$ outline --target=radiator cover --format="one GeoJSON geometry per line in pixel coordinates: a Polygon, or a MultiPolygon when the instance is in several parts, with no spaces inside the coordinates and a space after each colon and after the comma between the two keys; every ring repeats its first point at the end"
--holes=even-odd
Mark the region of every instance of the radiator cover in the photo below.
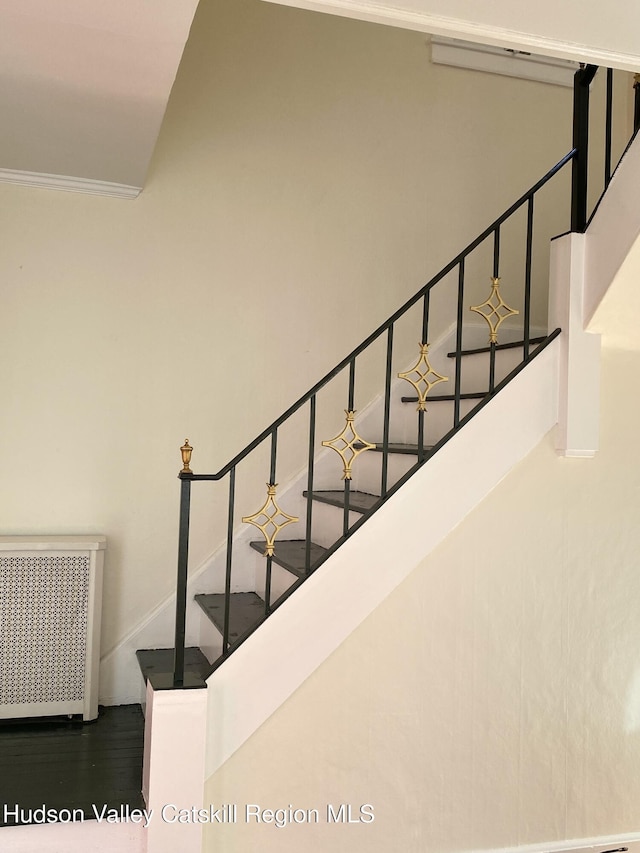
{"type": "Polygon", "coordinates": [[[98,677],[103,558],[107,540],[102,536],[5,537],[0,537],[0,719],[65,714],[82,714],[85,720],[96,718],[98,713],[98,677]]]}

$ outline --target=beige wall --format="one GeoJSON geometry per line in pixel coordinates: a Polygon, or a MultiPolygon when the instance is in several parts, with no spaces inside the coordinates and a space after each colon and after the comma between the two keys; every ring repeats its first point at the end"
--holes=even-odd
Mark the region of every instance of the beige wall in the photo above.
{"type": "Polygon", "coordinates": [[[265,808],[318,808],[323,818],[327,803],[374,804],[376,819],[372,824],[351,826],[305,825],[282,828],[239,824],[207,830],[205,849],[238,853],[254,851],[401,851],[420,853],[490,849],[637,831],[640,827],[640,671],[636,662],[640,633],[637,611],[640,535],[636,508],[640,474],[628,455],[635,442],[638,404],[628,390],[640,380],[639,356],[607,349],[603,359],[601,452],[592,460],[561,459],[554,454],[552,434],[506,478],[294,695],[207,783],[208,800],[217,803],[258,804],[265,808]]]}
{"type": "MultiPolygon", "coordinates": [[[[1,384],[0,513],[2,533],[100,532],[107,535],[103,652],[107,652],[173,589],[176,545],[179,447],[187,435],[195,447],[194,466],[197,471],[216,470],[382,320],[569,148],[570,90],[430,65],[424,35],[245,0],[201,4],[169,106],[144,193],[134,202],[0,186],[1,384]]],[[[206,486],[196,499],[192,562],[197,566],[222,541],[227,488],[206,486]]],[[[301,433],[278,475],[280,480],[303,463],[306,451],[301,433]]],[[[364,378],[357,405],[361,406],[379,382],[364,378]]],[[[262,495],[268,465],[249,471],[262,495]]],[[[257,509],[255,493],[242,486],[251,498],[238,506],[238,515],[257,509]]]]}

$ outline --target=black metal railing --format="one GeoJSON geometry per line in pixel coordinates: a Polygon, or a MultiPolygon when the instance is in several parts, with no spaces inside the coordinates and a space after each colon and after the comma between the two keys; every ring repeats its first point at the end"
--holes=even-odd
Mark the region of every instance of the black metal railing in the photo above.
{"type": "MultiPolygon", "coordinates": [[[[574,77],[573,136],[573,146],[575,153],[572,170],[572,195],[571,230],[580,233],[585,231],[610,183],[612,177],[627,148],[640,127],[640,79],[637,74],[634,79],[634,117],[631,137],[618,144],[618,153],[614,154],[615,145],[614,132],[614,82],[616,74],[613,69],[599,69],[597,65],[582,65],[574,77]],[[597,74],[605,74],[604,92],[601,98],[605,103],[599,105],[604,115],[603,151],[595,153],[602,156],[602,181],[597,174],[596,163],[590,144],[590,129],[592,86],[597,74]],[[592,181],[599,191],[592,193],[596,199],[589,205],[590,185],[592,181]]],[[[619,72],[626,78],[626,72],[619,72]]]]}
{"type": "MultiPolygon", "coordinates": [[[[222,643],[222,654],[210,667],[212,673],[276,608],[282,604],[294,591],[460,429],[559,334],[558,328],[539,338],[532,335],[532,299],[535,246],[541,241],[539,228],[534,229],[538,195],[572,161],[571,230],[584,231],[588,222],[587,197],[589,170],[589,90],[597,70],[595,66],[584,66],[575,74],[573,148],[538,181],[349,354],[215,474],[196,474],[189,471],[189,455],[180,474],[181,493],[175,645],[174,687],[185,686],[184,663],[190,500],[192,483],[229,479],[222,643]],[[273,555],[266,556],[264,613],[244,634],[230,641],[230,626],[237,467],[264,442],[270,441],[269,484],[276,484],[279,430],[306,405],[308,412],[304,574],[275,601],[271,600],[273,555]],[[313,497],[315,466],[317,406],[319,392],[346,371],[348,412],[354,409],[357,360],[379,340],[384,348],[384,368],[380,378],[384,396],[382,423],[380,496],[368,512],[351,522],[349,478],[344,480],[342,534],[318,559],[312,560],[313,497]],[[394,483],[389,484],[390,429],[394,355],[398,323],[416,309],[415,327],[425,345],[433,328],[432,297],[436,288],[445,288],[452,296],[439,302],[447,306],[455,331],[453,394],[439,397],[453,402],[451,427],[431,448],[425,445],[425,411],[417,411],[415,466],[394,483]],[[521,283],[520,339],[514,344],[498,344],[493,334],[488,347],[465,352],[463,336],[465,302],[469,286],[469,268],[472,263],[484,264],[494,285],[499,281],[504,254],[512,274],[523,247],[524,263],[517,275],[521,283]],[[488,354],[488,379],[482,395],[463,392],[464,354],[482,351],[488,354]],[[496,352],[508,346],[522,347],[521,361],[505,376],[496,377],[496,352]],[[473,406],[463,415],[463,402],[473,406]]],[[[608,75],[605,144],[605,190],[613,174],[611,137],[613,93],[612,75],[608,75]]],[[[436,332],[447,326],[450,320],[440,312],[435,321],[436,332]]],[[[640,125],[640,98],[636,82],[635,129],[640,125]]],[[[547,246],[550,234],[542,234],[547,246]]]]}

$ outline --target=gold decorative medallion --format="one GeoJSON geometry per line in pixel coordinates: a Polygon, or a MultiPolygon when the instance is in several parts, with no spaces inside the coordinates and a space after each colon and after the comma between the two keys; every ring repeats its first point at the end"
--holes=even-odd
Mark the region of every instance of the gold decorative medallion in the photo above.
{"type": "Polygon", "coordinates": [[[367,442],[359,436],[355,429],[354,424],[355,411],[345,410],[346,418],[346,423],[344,428],[340,434],[330,440],[322,442],[322,446],[329,447],[335,451],[341,456],[343,463],[343,475],[342,479],[351,480],[351,472],[353,463],[358,455],[366,450],[375,449],[375,445],[367,442]],[[354,445],[361,445],[357,447],[354,445]]]}
{"type": "Polygon", "coordinates": [[[185,438],[185,443],[180,449],[183,463],[183,467],[180,473],[193,473],[190,467],[191,456],[193,449],[189,444],[189,440],[185,438]]]}
{"type": "Polygon", "coordinates": [[[471,307],[470,310],[481,315],[489,325],[490,331],[489,343],[493,344],[497,343],[497,331],[502,322],[508,317],[514,315],[519,315],[519,311],[508,306],[503,300],[499,289],[500,285],[500,277],[489,277],[492,283],[491,294],[485,302],[478,306],[471,307]]]}
{"type": "Polygon", "coordinates": [[[430,364],[428,357],[428,343],[419,343],[420,353],[417,363],[409,370],[405,372],[398,373],[398,377],[407,381],[415,388],[418,395],[418,402],[417,411],[426,411],[426,398],[432,387],[437,384],[444,381],[448,381],[448,377],[443,376],[434,371],[430,364]],[[415,380],[412,376],[416,376],[415,380]]]}
{"type": "Polygon", "coordinates": [[[287,514],[278,506],[275,499],[277,484],[267,483],[267,499],[259,511],[252,515],[242,518],[243,522],[256,526],[264,535],[266,542],[266,548],[263,556],[274,556],[275,538],[283,527],[291,523],[299,521],[299,518],[287,514]]]}

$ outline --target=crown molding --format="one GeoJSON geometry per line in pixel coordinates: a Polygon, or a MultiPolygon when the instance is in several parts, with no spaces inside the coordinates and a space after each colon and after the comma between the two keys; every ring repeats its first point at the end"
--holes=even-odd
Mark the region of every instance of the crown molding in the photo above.
{"type": "Polygon", "coordinates": [[[590,63],[635,72],[640,68],[640,52],[631,54],[608,50],[594,45],[569,42],[539,35],[480,24],[472,21],[414,11],[364,0],[265,0],[273,3],[321,12],[430,33],[435,35],[526,51],[537,54],[559,57],[564,59],[590,63]]]}
{"type": "Polygon", "coordinates": [[[0,169],[0,183],[7,183],[34,188],[48,189],[127,199],[135,199],[140,193],[143,187],[138,187],[103,181],[42,173],[12,170],[8,169],[0,169]]]}

